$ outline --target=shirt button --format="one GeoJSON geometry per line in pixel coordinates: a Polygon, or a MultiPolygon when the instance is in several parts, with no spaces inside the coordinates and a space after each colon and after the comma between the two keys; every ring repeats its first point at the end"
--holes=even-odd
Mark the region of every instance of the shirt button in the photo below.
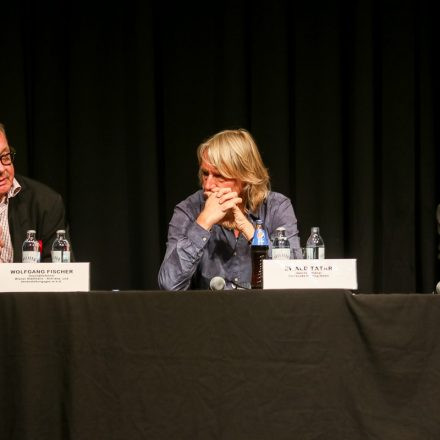
{"type": "Polygon", "coordinates": [[[239,280],[239,278],[237,277],[233,279],[235,280],[233,281],[238,282],[239,280]]]}
{"type": "Polygon", "coordinates": [[[235,252],[232,254],[235,256],[238,254],[235,252]]]}
{"type": "Polygon", "coordinates": [[[203,237],[202,240],[205,241],[208,239],[205,237],[203,237]]]}

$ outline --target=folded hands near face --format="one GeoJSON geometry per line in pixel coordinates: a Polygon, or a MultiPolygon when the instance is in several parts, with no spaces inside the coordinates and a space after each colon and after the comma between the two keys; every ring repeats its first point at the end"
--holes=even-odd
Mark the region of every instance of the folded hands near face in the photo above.
{"type": "Polygon", "coordinates": [[[234,229],[244,234],[247,239],[251,239],[254,231],[253,225],[249,221],[244,213],[243,200],[237,192],[228,187],[213,187],[208,191],[204,192],[206,200],[204,208],[197,221],[200,225],[206,229],[211,229],[214,224],[219,224],[230,229],[234,229]]]}

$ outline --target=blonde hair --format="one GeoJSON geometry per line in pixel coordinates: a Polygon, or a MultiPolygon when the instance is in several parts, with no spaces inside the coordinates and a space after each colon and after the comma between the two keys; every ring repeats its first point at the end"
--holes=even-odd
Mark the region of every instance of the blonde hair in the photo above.
{"type": "MultiPolygon", "coordinates": [[[[200,167],[204,159],[217,169],[224,177],[232,179],[237,179],[243,182],[243,192],[242,196],[247,210],[255,212],[267,196],[270,190],[270,180],[268,171],[263,162],[260,153],[256,144],[250,133],[244,129],[237,130],[224,130],[214,135],[200,145],[197,150],[198,161],[200,167]]],[[[202,182],[202,172],[199,168],[199,178],[201,184],[202,182]]]]}

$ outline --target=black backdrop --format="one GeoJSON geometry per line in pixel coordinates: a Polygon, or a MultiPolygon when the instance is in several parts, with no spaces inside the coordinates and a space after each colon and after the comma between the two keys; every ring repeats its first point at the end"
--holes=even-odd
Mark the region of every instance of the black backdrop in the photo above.
{"type": "Polygon", "coordinates": [[[360,291],[431,292],[439,275],[436,253],[435,205],[439,202],[439,104],[438,29],[434,25],[433,2],[416,0],[291,2],[287,1],[158,2],[129,0],[113,4],[101,1],[53,1],[19,0],[2,5],[1,20],[0,119],[6,126],[10,143],[18,150],[16,170],[47,183],[61,193],[66,201],[77,259],[92,262],[92,287],[96,289],[156,289],[156,276],[164,252],[167,226],[175,204],[197,188],[195,149],[199,142],[220,129],[243,127],[253,132],[271,173],[273,189],[291,196],[298,217],[302,244],[306,240],[311,226],[320,225],[329,258],[357,257],[360,291]]]}

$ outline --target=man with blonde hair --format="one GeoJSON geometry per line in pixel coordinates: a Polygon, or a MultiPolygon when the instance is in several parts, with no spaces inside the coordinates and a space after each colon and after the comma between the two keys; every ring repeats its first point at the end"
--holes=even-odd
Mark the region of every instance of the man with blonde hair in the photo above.
{"type": "Polygon", "coordinates": [[[22,244],[26,236],[26,230],[36,230],[37,238],[41,241],[42,249],[41,261],[47,262],[51,260],[51,246],[55,238],[57,229],[67,229],[64,206],[61,196],[45,185],[29,178],[15,174],[14,161],[15,152],[8,143],[4,126],[0,122],[0,263],[22,262],[22,244]]]}
{"type": "Polygon", "coordinates": [[[254,233],[256,220],[261,219],[270,236],[279,227],[284,227],[294,255],[297,259],[301,255],[297,222],[290,200],[282,194],[270,191],[269,175],[254,140],[248,131],[240,129],[219,132],[198,146],[199,177],[202,188],[177,205],[169,225],[167,249],[158,277],[159,287],[166,290],[209,289],[211,279],[218,276],[226,280],[226,289],[250,287],[251,271],[250,241],[254,233]]]}

